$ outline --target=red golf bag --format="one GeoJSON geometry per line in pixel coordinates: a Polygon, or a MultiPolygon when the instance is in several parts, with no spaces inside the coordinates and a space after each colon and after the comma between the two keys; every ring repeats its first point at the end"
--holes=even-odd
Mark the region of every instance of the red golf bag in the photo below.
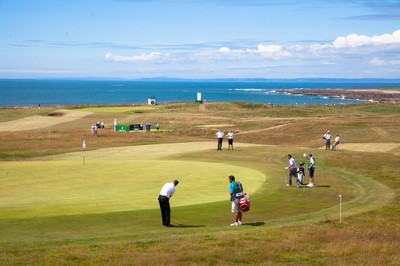
{"type": "Polygon", "coordinates": [[[239,206],[242,211],[242,212],[246,212],[250,210],[250,199],[248,195],[246,193],[243,198],[241,198],[239,202],[239,206]]]}

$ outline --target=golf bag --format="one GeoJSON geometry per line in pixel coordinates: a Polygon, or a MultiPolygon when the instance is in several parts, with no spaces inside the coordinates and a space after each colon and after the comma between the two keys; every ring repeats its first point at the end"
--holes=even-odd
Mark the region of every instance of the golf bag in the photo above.
{"type": "Polygon", "coordinates": [[[242,211],[242,212],[246,212],[250,210],[250,199],[248,195],[246,193],[243,198],[241,198],[239,202],[239,206],[242,211]]]}
{"type": "Polygon", "coordinates": [[[297,178],[300,183],[303,184],[305,175],[304,163],[301,163],[297,170],[297,178]]]}

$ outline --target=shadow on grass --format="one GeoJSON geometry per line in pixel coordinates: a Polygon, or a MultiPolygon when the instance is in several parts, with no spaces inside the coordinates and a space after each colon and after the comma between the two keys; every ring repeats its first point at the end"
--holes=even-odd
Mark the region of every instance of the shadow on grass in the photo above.
{"type": "MultiPolygon", "coordinates": [[[[328,185],[315,185],[314,188],[329,188],[332,186],[328,185]]],[[[305,185],[303,185],[298,188],[303,189],[308,189],[310,188],[305,185]]]]}
{"type": "Polygon", "coordinates": [[[253,223],[244,223],[241,225],[246,226],[260,226],[265,225],[265,222],[255,222],[253,223]]]}
{"type": "Polygon", "coordinates": [[[173,228],[174,227],[181,228],[194,228],[201,227],[205,227],[205,225],[190,225],[178,224],[174,224],[173,228]]]}

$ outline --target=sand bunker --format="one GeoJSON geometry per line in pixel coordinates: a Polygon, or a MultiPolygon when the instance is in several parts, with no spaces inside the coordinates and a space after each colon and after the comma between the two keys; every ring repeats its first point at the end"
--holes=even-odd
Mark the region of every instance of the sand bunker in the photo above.
{"type": "Polygon", "coordinates": [[[9,131],[17,131],[38,129],[45,128],[59,124],[72,121],[81,118],[92,113],[89,112],[79,111],[75,110],[58,110],[46,116],[32,116],[11,121],[0,123],[0,132],[9,131]]]}

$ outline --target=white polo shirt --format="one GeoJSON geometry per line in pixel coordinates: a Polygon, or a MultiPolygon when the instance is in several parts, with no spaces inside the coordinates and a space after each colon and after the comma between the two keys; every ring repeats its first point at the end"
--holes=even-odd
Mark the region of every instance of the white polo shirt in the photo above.
{"type": "Polygon", "coordinates": [[[219,138],[223,138],[224,136],[224,132],[220,131],[216,133],[217,137],[219,138]]]}
{"type": "Polygon", "coordinates": [[[324,136],[326,140],[330,140],[331,138],[331,134],[330,133],[326,133],[324,136]]]}
{"type": "Polygon", "coordinates": [[[289,161],[289,168],[292,170],[298,168],[296,166],[296,162],[294,158],[290,158],[289,161]]]}
{"type": "Polygon", "coordinates": [[[166,183],[162,188],[160,192],[161,197],[162,196],[165,196],[169,198],[175,193],[176,189],[174,185],[174,183],[166,183]]]}

